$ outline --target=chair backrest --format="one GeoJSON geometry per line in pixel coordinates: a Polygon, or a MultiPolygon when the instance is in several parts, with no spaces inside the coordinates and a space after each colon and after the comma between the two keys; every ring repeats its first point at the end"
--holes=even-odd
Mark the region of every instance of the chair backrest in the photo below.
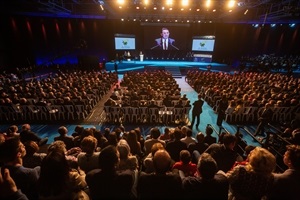
{"type": "Polygon", "coordinates": [[[113,106],[111,107],[110,108],[110,112],[115,113],[121,112],[120,111],[121,108],[118,106],[113,106]]]}
{"type": "Polygon", "coordinates": [[[148,109],[147,107],[140,107],[139,110],[141,115],[146,115],[148,112],[147,113],[148,109]]]}
{"type": "Polygon", "coordinates": [[[184,108],[174,108],[173,111],[175,115],[182,115],[184,111],[184,108]]]}
{"type": "Polygon", "coordinates": [[[53,105],[54,108],[58,110],[58,112],[65,112],[65,109],[63,105],[53,105]]]}
{"type": "Polygon", "coordinates": [[[149,108],[148,111],[150,115],[157,115],[159,112],[159,108],[149,108]]]}
{"type": "Polygon", "coordinates": [[[122,112],[125,114],[130,114],[131,110],[131,107],[122,107],[122,112]]]}
{"type": "Polygon", "coordinates": [[[137,107],[130,107],[131,113],[134,115],[138,115],[140,112],[139,108],[137,107]]]}
{"type": "Polygon", "coordinates": [[[75,105],[77,113],[78,112],[85,112],[86,110],[85,111],[85,106],[83,105],[75,105]]]}
{"type": "Polygon", "coordinates": [[[74,112],[75,110],[74,106],[72,105],[64,105],[65,108],[67,112],[74,112]]]}

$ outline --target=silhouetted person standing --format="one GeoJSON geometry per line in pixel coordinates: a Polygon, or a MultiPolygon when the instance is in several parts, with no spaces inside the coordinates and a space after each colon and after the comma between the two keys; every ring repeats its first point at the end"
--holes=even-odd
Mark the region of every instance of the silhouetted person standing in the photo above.
{"type": "Polygon", "coordinates": [[[225,95],[223,95],[219,103],[217,110],[218,115],[217,118],[217,124],[218,126],[222,126],[222,123],[226,116],[226,113],[225,112],[228,106],[228,101],[225,95]]]}
{"type": "Polygon", "coordinates": [[[267,104],[266,102],[265,107],[260,116],[258,120],[259,120],[259,124],[255,132],[254,136],[260,135],[264,135],[264,127],[272,120],[273,112],[272,108],[271,107],[272,105],[268,103],[267,104]]]}
{"type": "Polygon", "coordinates": [[[200,123],[200,116],[202,112],[202,107],[204,103],[203,99],[202,101],[202,97],[199,93],[198,98],[198,100],[193,103],[192,116],[191,128],[192,128],[195,122],[195,119],[196,121],[197,119],[196,124],[197,129],[200,123]]]}
{"type": "Polygon", "coordinates": [[[114,64],[114,69],[117,74],[118,72],[118,65],[116,61],[114,64]]]}

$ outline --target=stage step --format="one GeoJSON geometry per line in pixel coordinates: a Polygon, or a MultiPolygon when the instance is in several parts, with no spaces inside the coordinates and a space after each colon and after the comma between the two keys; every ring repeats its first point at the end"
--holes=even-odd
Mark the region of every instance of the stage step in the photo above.
{"type": "Polygon", "coordinates": [[[177,78],[181,78],[182,76],[181,72],[178,66],[165,66],[165,71],[168,71],[172,73],[172,77],[177,78]]]}

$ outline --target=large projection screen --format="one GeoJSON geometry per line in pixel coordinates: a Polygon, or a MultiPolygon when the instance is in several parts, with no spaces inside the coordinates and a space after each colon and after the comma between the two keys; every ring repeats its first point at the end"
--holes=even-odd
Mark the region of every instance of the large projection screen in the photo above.
{"type": "Polygon", "coordinates": [[[209,52],[213,52],[214,48],[215,40],[215,36],[195,36],[197,37],[193,37],[192,44],[192,51],[196,51],[209,52]]]}
{"type": "Polygon", "coordinates": [[[136,42],[135,35],[121,34],[115,34],[115,50],[135,50],[136,48],[136,44],[135,44],[136,42]]]}

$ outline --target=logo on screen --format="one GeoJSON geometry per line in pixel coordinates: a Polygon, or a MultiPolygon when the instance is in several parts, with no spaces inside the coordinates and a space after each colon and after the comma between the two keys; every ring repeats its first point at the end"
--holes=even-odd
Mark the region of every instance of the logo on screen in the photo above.
{"type": "Polygon", "coordinates": [[[202,47],[206,46],[205,45],[205,42],[200,42],[199,46],[200,45],[202,47]]]}
{"type": "Polygon", "coordinates": [[[122,42],[125,47],[128,43],[128,40],[126,39],[127,40],[123,40],[122,42]]]}

